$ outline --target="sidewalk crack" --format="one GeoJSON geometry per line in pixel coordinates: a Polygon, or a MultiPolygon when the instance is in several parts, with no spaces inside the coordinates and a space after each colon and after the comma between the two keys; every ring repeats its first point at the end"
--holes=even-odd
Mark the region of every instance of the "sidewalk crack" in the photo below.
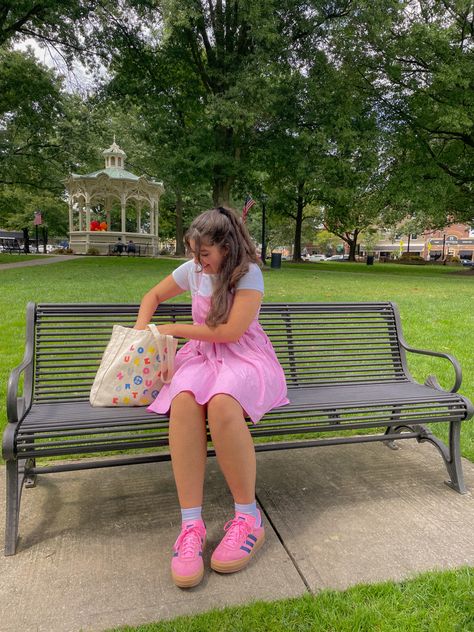
{"type": "Polygon", "coordinates": [[[294,556],[284,541],[280,533],[275,524],[272,520],[269,513],[267,512],[257,493],[256,499],[264,515],[267,522],[271,526],[283,548],[288,556],[306,588],[309,594],[314,596],[315,592],[311,588],[306,579],[294,556]]]}

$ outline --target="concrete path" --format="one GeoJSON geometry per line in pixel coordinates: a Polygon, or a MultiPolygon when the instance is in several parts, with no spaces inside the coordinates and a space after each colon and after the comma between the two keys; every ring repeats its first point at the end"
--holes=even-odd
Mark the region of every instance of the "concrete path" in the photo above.
{"type": "MultiPolygon", "coordinates": [[[[0,558],[0,631],[9,632],[31,629],[40,632],[102,631],[120,625],[136,625],[258,600],[275,600],[330,588],[342,589],[360,582],[376,582],[388,579],[400,580],[426,570],[474,565],[474,501],[472,493],[460,496],[442,483],[446,475],[441,458],[433,446],[412,444],[404,440],[395,452],[380,444],[330,447],[258,454],[258,500],[266,518],[267,542],[250,566],[240,573],[223,577],[207,569],[202,585],[188,591],[175,588],[169,577],[170,552],[180,525],[170,463],[44,475],[35,489],[24,490],[20,523],[21,538],[17,556],[0,558]]],[[[232,502],[214,458],[208,464],[205,506],[208,540],[205,562],[208,569],[210,554],[220,538],[224,522],[230,517],[232,502]]],[[[467,486],[474,491],[474,464],[463,461],[467,486]]],[[[5,473],[1,473],[2,493],[5,473]]]]}
{"type": "Polygon", "coordinates": [[[6,270],[15,268],[32,266],[39,265],[44,265],[56,263],[74,259],[78,259],[78,257],[74,255],[45,255],[44,259],[38,257],[33,259],[16,262],[13,260],[14,255],[10,255],[12,256],[12,263],[0,264],[0,270],[6,270]]]}

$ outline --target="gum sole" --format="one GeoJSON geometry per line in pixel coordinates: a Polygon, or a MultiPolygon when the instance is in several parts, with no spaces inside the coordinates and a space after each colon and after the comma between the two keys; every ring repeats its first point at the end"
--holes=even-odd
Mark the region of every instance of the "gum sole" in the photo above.
{"type": "Polygon", "coordinates": [[[252,558],[262,545],[265,541],[265,535],[262,536],[256,543],[250,554],[246,557],[234,562],[220,562],[211,558],[211,568],[215,571],[221,573],[231,573],[236,572],[242,569],[250,562],[252,558]]]}
{"type": "MultiPolygon", "coordinates": [[[[195,575],[191,576],[180,576],[171,571],[172,578],[176,586],[183,588],[190,588],[198,585],[201,581],[204,575],[204,567],[202,570],[195,575]]],[[[204,538],[202,549],[203,553],[207,542],[207,538],[204,538]]]]}
{"type": "Polygon", "coordinates": [[[172,577],[175,585],[181,588],[190,588],[198,585],[201,581],[204,575],[204,569],[196,575],[188,577],[186,577],[175,575],[172,571],[172,577]]]}

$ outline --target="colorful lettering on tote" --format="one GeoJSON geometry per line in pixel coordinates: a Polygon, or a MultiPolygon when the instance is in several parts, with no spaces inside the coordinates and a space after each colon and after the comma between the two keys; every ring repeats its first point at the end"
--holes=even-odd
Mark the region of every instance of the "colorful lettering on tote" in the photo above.
{"type": "Polygon", "coordinates": [[[141,385],[143,381],[143,378],[140,376],[135,376],[134,380],[133,380],[135,385],[141,385]]]}
{"type": "Polygon", "coordinates": [[[112,402],[114,405],[118,404],[119,400],[117,397],[113,397],[112,402]]]}
{"type": "MultiPolygon", "coordinates": [[[[148,380],[145,381],[145,385],[148,389],[149,388],[152,386],[153,382],[153,381],[148,379],[148,380]]],[[[146,392],[145,390],[144,392],[146,392]]]]}
{"type": "Polygon", "coordinates": [[[158,396],[159,391],[157,390],[153,390],[152,393],[152,397],[155,398],[158,396]]]}
{"type": "Polygon", "coordinates": [[[153,355],[155,353],[156,349],[153,347],[150,347],[150,349],[149,347],[147,351],[149,351],[147,352],[153,355]]]}
{"type": "Polygon", "coordinates": [[[134,361],[134,363],[137,367],[140,363],[140,358],[136,358],[134,361]]]}
{"type": "Polygon", "coordinates": [[[139,347],[137,350],[139,354],[142,354],[144,352],[144,348],[143,347],[139,347]]]}
{"type": "Polygon", "coordinates": [[[124,362],[127,363],[130,361],[131,357],[130,355],[126,355],[124,358],[124,362]]]}
{"type": "Polygon", "coordinates": [[[146,367],[144,367],[143,372],[144,375],[148,375],[150,372],[150,368],[146,367]]]}
{"type": "Polygon", "coordinates": [[[130,384],[125,384],[125,390],[130,390],[131,386],[130,384]]]}
{"type": "Polygon", "coordinates": [[[146,365],[150,364],[150,358],[146,357],[144,359],[145,366],[146,365]]]}
{"type": "Polygon", "coordinates": [[[125,404],[129,404],[130,402],[130,398],[127,396],[126,395],[123,399],[123,403],[125,404]]]}
{"type": "Polygon", "coordinates": [[[129,351],[134,351],[135,349],[134,345],[131,345],[129,351]]]}
{"type": "Polygon", "coordinates": [[[120,380],[122,380],[124,376],[122,372],[120,372],[117,374],[117,378],[120,380]]]}

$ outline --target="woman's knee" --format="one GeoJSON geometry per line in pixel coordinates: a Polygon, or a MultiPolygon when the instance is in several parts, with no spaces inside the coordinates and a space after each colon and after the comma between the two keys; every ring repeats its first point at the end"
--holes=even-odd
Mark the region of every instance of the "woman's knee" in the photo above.
{"type": "Polygon", "coordinates": [[[210,428],[216,423],[223,424],[233,423],[237,422],[244,421],[243,411],[241,405],[232,396],[224,394],[217,394],[210,399],[207,408],[208,420],[210,428]]]}
{"type": "Polygon", "coordinates": [[[182,391],[175,396],[172,400],[170,410],[171,415],[178,414],[182,412],[188,415],[192,415],[193,413],[197,413],[204,414],[205,406],[198,404],[193,393],[189,391],[182,391]]]}

